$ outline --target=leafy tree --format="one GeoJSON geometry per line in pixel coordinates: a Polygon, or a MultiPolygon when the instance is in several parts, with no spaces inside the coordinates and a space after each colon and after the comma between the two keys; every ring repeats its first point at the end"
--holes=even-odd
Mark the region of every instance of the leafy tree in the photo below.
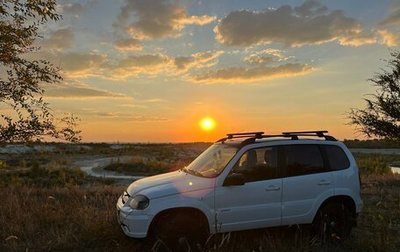
{"type": "Polygon", "coordinates": [[[363,109],[352,109],[349,114],[352,124],[356,125],[360,130],[363,133],[370,137],[373,136],[390,139],[398,141],[400,140],[400,51],[391,51],[391,60],[388,60],[388,70],[384,70],[380,73],[375,74],[373,78],[369,79],[377,89],[376,94],[373,94],[371,99],[365,99],[367,106],[363,109]]]}
{"type": "Polygon", "coordinates": [[[60,70],[44,59],[32,59],[32,54],[39,52],[40,48],[33,44],[40,37],[39,28],[50,21],[58,21],[61,17],[56,12],[56,0],[0,0],[0,107],[1,111],[0,126],[0,142],[11,141],[31,141],[40,140],[47,136],[74,142],[80,141],[79,131],[75,130],[77,118],[72,115],[59,119],[55,118],[48,104],[42,98],[44,94],[43,84],[54,85],[62,80],[60,70]]]}

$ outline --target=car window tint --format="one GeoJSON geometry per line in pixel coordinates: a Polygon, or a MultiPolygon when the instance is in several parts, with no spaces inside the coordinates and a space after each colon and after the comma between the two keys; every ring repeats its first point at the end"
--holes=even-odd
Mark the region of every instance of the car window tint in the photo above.
{"type": "Polygon", "coordinates": [[[349,160],[344,152],[340,147],[332,145],[324,145],[324,149],[325,149],[330,167],[331,170],[340,170],[349,168],[350,164],[349,160]]]}
{"type": "Polygon", "coordinates": [[[237,173],[241,173],[244,177],[246,182],[251,182],[270,179],[277,178],[279,173],[278,168],[278,154],[277,147],[268,147],[264,148],[251,149],[243,154],[243,155],[235,166],[232,172],[237,173]]]}
{"type": "Polygon", "coordinates": [[[286,169],[287,176],[293,176],[309,174],[315,173],[319,172],[324,171],[324,164],[322,156],[319,147],[316,145],[290,145],[285,147],[286,169]]]}

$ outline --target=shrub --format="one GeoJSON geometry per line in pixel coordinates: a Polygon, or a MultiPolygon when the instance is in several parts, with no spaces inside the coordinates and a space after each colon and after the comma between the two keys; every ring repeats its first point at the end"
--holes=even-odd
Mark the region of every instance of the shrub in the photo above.
{"type": "Polygon", "coordinates": [[[382,154],[358,153],[354,153],[354,156],[358,164],[361,173],[372,174],[384,174],[389,173],[391,172],[390,167],[390,165],[396,162],[400,161],[400,155],[392,154],[382,154]]]}

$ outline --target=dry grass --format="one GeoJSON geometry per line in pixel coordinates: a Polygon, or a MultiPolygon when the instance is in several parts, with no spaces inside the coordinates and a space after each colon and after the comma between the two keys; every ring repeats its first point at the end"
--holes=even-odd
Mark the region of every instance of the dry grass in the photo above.
{"type": "MultiPolygon", "coordinates": [[[[141,240],[132,239],[124,236],[116,221],[115,210],[115,203],[117,198],[126,186],[104,185],[98,185],[90,187],[77,186],[51,187],[13,186],[0,188],[0,198],[2,202],[0,206],[0,251],[151,251],[151,245],[141,240]]],[[[363,213],[359,218],[359,225],[354,230],[351,238],[342,244],[338,245],[321,246],[312,242],[305,228],[299,229],[298,227],[275,229],[255,230],[215,236],[210,241],[207,251],[350,251],[397,251],[400,246],[400,177],[391,175],[372,175],[363,177],[363,190],[362,194],[365,205],[363,213]]]]}
{"type": "Polygon", "coordinates": [[[358,251],[399,251],[400,245],[400,176],[388,174],[389,175],[371,175],[362,177],[363,184],[362,195],[364,203],[364,208],[362,214],[359,219],[359,226],[355,229],[353,242],[355,247],[358,251]]]}
{"type": "Polygon", "coordinates": [[[100,186],[85,188],[74,186],[62,188],[35,188],[23,186],[17,187],[0,188],[0,197],[3,202],[0,206],[0,236],[1,242],[0,251],[91,251],[95,251],[148,250],[145,243],[125,237],[122,233],[116,221],[115,205],[116,199],[124,189],[117,186],[100,186]]]}
{"type": "MultiPolygon", "coordinates": [[[[0,251],[151,251],[152,245],[144,241],[126,237],[122,232],[116,220],[115,205],[117,198],[126,186],[111,185],[109,180],[98,180],[88,177],[78,169],[65,168],[69,164],[58,160],[57,163],[51,162],[35,163],[22,169],[9,169],[0,163],[0,251]]],[[[397,251],[400,246],[400,176],[387,175],[388,163],[399,160],[399,156],[361,154],[356,156],[360,165],[363,183],[362,196],[364,203],[364,209],[359,219],[359,225],[353,230],[351,238],[339,245],[322,246],[314,242],[305,228],[296,227],[246,231],[214,236],[210,238],[206,251],[358,251],[397,251]]],[[[171,164],[178,162],[186,162],[203,149],[206,145],[178,145],[174,146],[140,145],[124,150],[123,155],[143,155],[138,158],[129,161],[133,162],[153,159],[171,164]]]]}

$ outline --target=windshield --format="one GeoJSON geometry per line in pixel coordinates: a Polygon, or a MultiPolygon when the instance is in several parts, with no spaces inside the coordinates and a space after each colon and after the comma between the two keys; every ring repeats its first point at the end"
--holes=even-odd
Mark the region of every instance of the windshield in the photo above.
{"type": "Polygon", "coordinates": [[[237,148],[235,146],[222,143],[216,143],[211,146],[193,161],[193,162],[183,169],[185,172],[198,176],[207,177],[211,178],[216,176],[220,173],[235,154],[237,152],[237,148]]]}

